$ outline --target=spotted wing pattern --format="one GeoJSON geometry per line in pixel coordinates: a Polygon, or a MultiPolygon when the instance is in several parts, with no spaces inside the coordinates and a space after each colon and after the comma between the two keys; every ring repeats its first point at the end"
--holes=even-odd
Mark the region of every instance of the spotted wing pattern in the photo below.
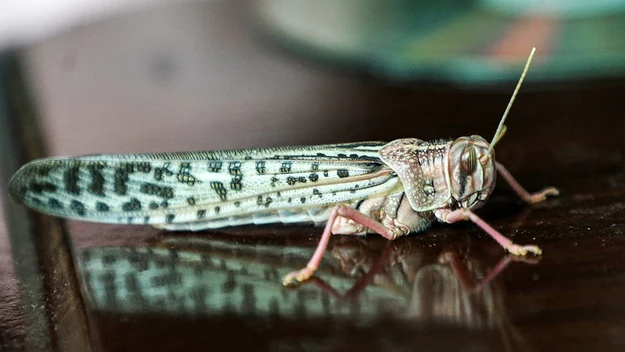
{"type": "Polygon", "coordinates": [[[397,176],[380,160],[378,152],[384,142],[359,143],[316,146],[152,154],[128,154],[39,159],[25,165],[14,175],[9,188],[10,195],[16,201],[41,212],[60,217],[108,223],[127,223],[161,225],[210,221],[279,209],[283,210],[309,208],[323,209],[338,203],[355,205],[361,200],[378,194],[383,195],[398,188],[397,176]]]}

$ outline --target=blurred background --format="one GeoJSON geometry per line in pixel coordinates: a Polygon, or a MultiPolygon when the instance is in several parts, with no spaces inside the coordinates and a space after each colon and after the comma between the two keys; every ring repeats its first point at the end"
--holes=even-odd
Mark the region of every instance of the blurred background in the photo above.
{"type": "MultiPolygon", "coordinates": [[[[625,96],[625,0],[443,0],[435,1],[381,0],[241,0],[219,1],[150,0],[0,0],[0,192],[5,216],[0,218],[0,350],[194,350],[209,325],[190,325],[183,319],[167,320],[171,311],[111,315],[93,317],[81,313],[101,291],[77,284],[94,278],[88,274],[102,253],[123,256],[161,233],[153,228],[67,223],[67,236],[46,234],[55,226],[42,226],[22,209],[9,201],[4,189],[12,173],[26,160],[46,155],[184,151],[332,143],[412,137],[426,140],[476,134],[491,139],[532,47],[537,47],[536,57],[508,120],[508,133],[498,146],[497,155],[529,190],[554,185],[563,190],[563,196],[534,211],[530,220],[514,220],[525,242],[538,240],[548,253],[562,253],[545,258],[540,265],[518,266],[504,274],[507,291],[496,285],[495,308],[479,305],[474,311],[457,312],[457,316],[505,311],[505,327],[515,326],[512,341],[527,340],[540,351],[563,347],[552,338],[564,338],[564,330],[579,334],[568,350],[623,348],[623,315],[611,316],[624,310],[620,293],[611,295],[601,287],[625,288],[619,257],[619,236],[625,235],[622,198],[625,181],[622,101],[625,96]],[[589,276],[582,285],[575,281],[581,271],[589,276]],[[171,332],[154,328],[159,324],[173,324],[171,332]],[[186,337],[187,345],[174,341],[176,333],[186,337]]],[[[387,332],[378,344],[363,343],[370,334],[357,329],[348,342],[340,342],[347,332],[334,325],[328,329],[336,350],[357,346],[365,350],[383,349],[390,341],[427,350],[448,350],[457,341],[470,341],[466,346],[499,351],[510,344],[491,341],[498,324],[468,324],[452,328],[459,340],[447,339],[444,328],[435,339],[423,334],[412,342],[413,330],[392,335],[399,324],[383,324],[388,317],[376,309],[397,292],[390,290],[362,302],[375,326],[387,332]],[[489,330],[484,335],[471,335],[477,327],[489,330]]],[[[291,231],[268,227],[240,230],[254,236],[283,235],[272,249],[272,270],[282,273],[301,265],[318,238],[313,227],[291,231]],[[296,263],[285,262],[293,242],[303,247],[296,263]]],[[[437,262],[438,254],[447,246],[465,248],[468,236],[482,233],[470,226],[442,228],[410,262],[437,262]]],[[[505,185],[482,215],[511,231],[511,219],[522,209],[505,185]]],[[[311,336],[305,346],[287,338],[285,345],[266,344],[265,325],[241,322],[223,326],[236,341],[241,324],[268,350],[310,349],[317,341],[311,336]]],[[[503,254],[489,238],[480,237],[486,249],[477,251],[478,266],[493,267],[503,254]]],[[[266,290],[268,295],[286,295],[301,304],[309,291],[284,293],[279,284],[266,290]]],[[[307,334],[286,324],[284,336],[307,334]]],[[[417,319],[420,324],[448,322],[435,316],[430,320],[417,319]]],[[[97,302],[90,310],[98,312],[98,303],[115,310],[115,304],[97,302]]],[[[319,319],[338,319],[331,309],[319,319]]],[[[227,236],[219,246],[237,244],[227,236]]],[[[183,266],[181,270],[191,276],[195,269],[183,266]]],[[[238,260],[234,248],[226,260],[238,260]]],[[[253,284],[264,279],[243,277],[253,284]]],[[[347,314],[358,327],[357,315],[347,314]]],[[[398,304],[391,315],[404,311],[398,304]]]]}
{"type": "MultiPolygon", "coordinates": [[[[43,127],[50,154],[153,151],[198,146],[205,149],[347,141],[358,139],[389,139],[406,136],[439,137],[455,131],[437,131],[435,136],[419,134],[419,127],[431,124],[432,109],[449,119],[466,120],[465,133],[478,121],[440,100],[439,104],[423,104],[438,96],[428,95],[397,98],[395,92],[406,94],[416,90],[492,92],[509,95],[531,48],[537,46],[537,55],[523,91],[570,88],[593,81],[620,78],[625,71],[625,1],[614,0],[582,1],[448,0],[435,2],[358,0],[334,1],[166,1],[162,0],[104,1],[34,1],[2,2],[0,14],[0,49],[5,51],[18,49],[42,115],[43,127]],[[411,122],[397,121],[393,132],[380,134],[374,127],[364,134],[354,132],[353,124],[379,125],[382,121],[397,120],[397,110],[411,110],[411,122]],[[113,144],[106,136],[114,135],[119,140],[113,144]],[[373,99],[381,106],[371,107],[373,99]]],[[[486,108],[491,129],[505,106],[498,104],[486,108]]]]}

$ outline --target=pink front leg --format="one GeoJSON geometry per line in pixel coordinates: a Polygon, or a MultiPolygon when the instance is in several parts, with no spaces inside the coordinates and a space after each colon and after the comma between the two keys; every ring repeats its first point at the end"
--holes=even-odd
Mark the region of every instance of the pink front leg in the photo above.
{"type": "Polygon", "coordinates": [[[547,196],[555,196],[559,195],[559,190],[554,187],[550,187],[546,188],[539,192],[529,194],[516,180],[506,168],[500,163],[496,161],[496,167],[499,173],[506,181],[512,188],[519,197],[528,203],[532,204],[541,202],[545,200],[547,196]]]}
{"type": "Polygon", "coordinates": [[[361,213],[357,210],[348,206],[342,205],[338,205],[333,208],[330,214],[318,245],[311,259],[304,269],[287,274],[283,279],[283,286],[291,286],[309,279],[317,269],[320,264],[332,234],[332,228],[338,217],[342,217],[350,219],[359,224],[363,225],[390,240],[393,240],[405,234],[407,232],[400,228],[388,228],[375,220],[361,213]]]}
{"type": "Polygon", "coordinates": [[[527,245],[523,246],[515,244],[509,239],[493,228],[469,209],[462,208],[457,210],[441,209],[435,210],[435,216],[442,221],[449,223],[454,223],[463,220],[469,220],[476,224],[480,227],[496,241],[509,252],[515,255],[519,255],[524,256],[530,253],[537,255],[541,255],[542,251],[538,246],[532,245],[527,245]]]}

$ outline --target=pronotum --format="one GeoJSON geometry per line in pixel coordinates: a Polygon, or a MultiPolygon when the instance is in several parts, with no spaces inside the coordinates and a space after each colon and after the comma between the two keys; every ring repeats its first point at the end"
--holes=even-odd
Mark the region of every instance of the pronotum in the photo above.
{"type": "Polygon", "coordinates": [[[106,223],[147,224],[166,230],[191,231],[248,224],[312,222],[325,225],[318,247],[306,268],[284,276],[283,284],[287,285],[308,279],[318,267],[332,234],[362,235],[368,233],[377,233],[390,240],[410,233],[424,231],[435,221],[453,223],[462,220],[470,220],[479,226],[509,252],[516,255],[541,254],[541,249],[534,245],[516,245],[472,212],[484,204],[494,189],[497,171],[523,200],[530,203],[540,202],[550,195],[558,195],[557,189],[550,187],[533,194],[528,193],[495,158],[494,147],[505,133],[505,119],[527,72],[534,53],[533,49],[492,141],[488,142],[477,135],[449,140],[424,141],[412,138],[400,139],[390,142],[368,142],[312,146],[171,153],[103,155],[43,158],[29,162],[17,171],[10,182],[9,193],[15,201],[44,213],[66,218],[106,223]]]}

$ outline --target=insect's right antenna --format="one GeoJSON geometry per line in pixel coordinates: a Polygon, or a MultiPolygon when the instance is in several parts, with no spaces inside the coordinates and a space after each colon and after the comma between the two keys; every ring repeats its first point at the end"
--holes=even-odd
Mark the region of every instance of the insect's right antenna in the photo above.
{"type": "Polygon", "coordinates": [[[528,71],[534,55],[537,48],[533,47],[528,59],[524,69],[511,98],[501,120],[493,138],[490,144],[489,151],[490,152],[503,136],[505,133],[507,128],[504,124],[506,118],[509,112],[519,90],[523,82],[528,71]]]}

